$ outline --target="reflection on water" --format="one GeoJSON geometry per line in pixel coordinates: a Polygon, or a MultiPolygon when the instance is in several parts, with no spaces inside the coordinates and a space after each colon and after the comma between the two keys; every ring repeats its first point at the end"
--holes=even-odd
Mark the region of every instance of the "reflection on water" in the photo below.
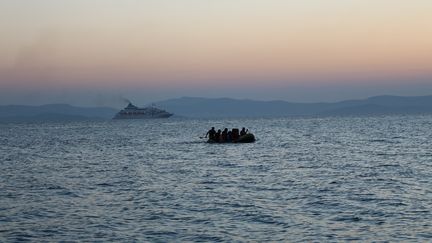
{"type": "Polygon", "coordinates": [[[432,239],[432,185],[431,116],[390,116],[365,118],[194,120],[113,121],[84,123],[18,124],[0,124],[0,241],[23,240],[154,241],[277,241],[396,240],[426,241],[432,239]],[[246,126],[258,137],[255,144],[208,144],[200,139],[210,126],[228,128],[246,126]]]}

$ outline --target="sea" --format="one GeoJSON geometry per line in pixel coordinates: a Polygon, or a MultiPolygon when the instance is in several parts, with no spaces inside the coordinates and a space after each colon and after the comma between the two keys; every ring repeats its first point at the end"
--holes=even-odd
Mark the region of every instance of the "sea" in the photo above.
{"type": "Polygon", "coordinates": [[[211,119],[109,120],[105,121],[25,123],[0,123],[0,242],[81,242],[326,242],[350,241],[383,242],[432,242],[432,115],[401,116],[301,118],[211,119]],[[254,144],[209,144],[202,138],[212,125],[217,129],[245,127],[258,138],[254,144]]]}

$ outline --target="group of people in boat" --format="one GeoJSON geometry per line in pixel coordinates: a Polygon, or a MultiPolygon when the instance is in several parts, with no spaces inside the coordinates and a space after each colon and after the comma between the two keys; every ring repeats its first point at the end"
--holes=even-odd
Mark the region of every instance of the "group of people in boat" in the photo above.
{"type": "Polygon", "coordinates": [[[226,127],[223,131],[219,128],[217,132],[213,126],[206,134],[206,138],[208,137],[210,142],[211,141],[219,143],[228,142],[233,142],[237,141],[240,137],[245,135],[248,133],[248,129],[245,129],[245,127],[243,127],[240,132],[239,129],[235,128],[231,129],[233,130],[229,130],[226,127]]]}

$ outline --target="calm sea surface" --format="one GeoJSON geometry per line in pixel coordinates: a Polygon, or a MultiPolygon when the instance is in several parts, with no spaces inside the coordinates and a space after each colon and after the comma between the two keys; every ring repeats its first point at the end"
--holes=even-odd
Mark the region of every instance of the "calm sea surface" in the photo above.
{"type": "Polygon", "coordinates": [[[256,241],[260,242],[277,241],[301,242],[306,241],[432,241],[432,116],[388,116],[384,117],[282,119],[175,120],[82,122],[68,123],[0,124],[0,242],[25,240],[38,241],[140,241],[161,242],[184,241],[256,241]],[[247,126],[259,140],[253,144],[208,144],[199,138],[212,126],[219,128],[247,126]]]}

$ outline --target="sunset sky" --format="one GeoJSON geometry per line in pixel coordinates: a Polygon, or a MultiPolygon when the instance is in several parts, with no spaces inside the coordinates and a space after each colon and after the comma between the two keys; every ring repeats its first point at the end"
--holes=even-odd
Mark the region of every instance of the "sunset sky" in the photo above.
{"type": "Polygon", "coordinates": [[[291,101],[332,101],[365,97],[383,94],[408,95],[421,95],[432,94],[432,0],[196,0],[0,0],[0,105],[13,104],[67,103],[85,105],[110,105],[115,97],[127,97],[141,104],[157,100],[185,96],[247,98],[266,100],[281,99],[291,101]]]}

